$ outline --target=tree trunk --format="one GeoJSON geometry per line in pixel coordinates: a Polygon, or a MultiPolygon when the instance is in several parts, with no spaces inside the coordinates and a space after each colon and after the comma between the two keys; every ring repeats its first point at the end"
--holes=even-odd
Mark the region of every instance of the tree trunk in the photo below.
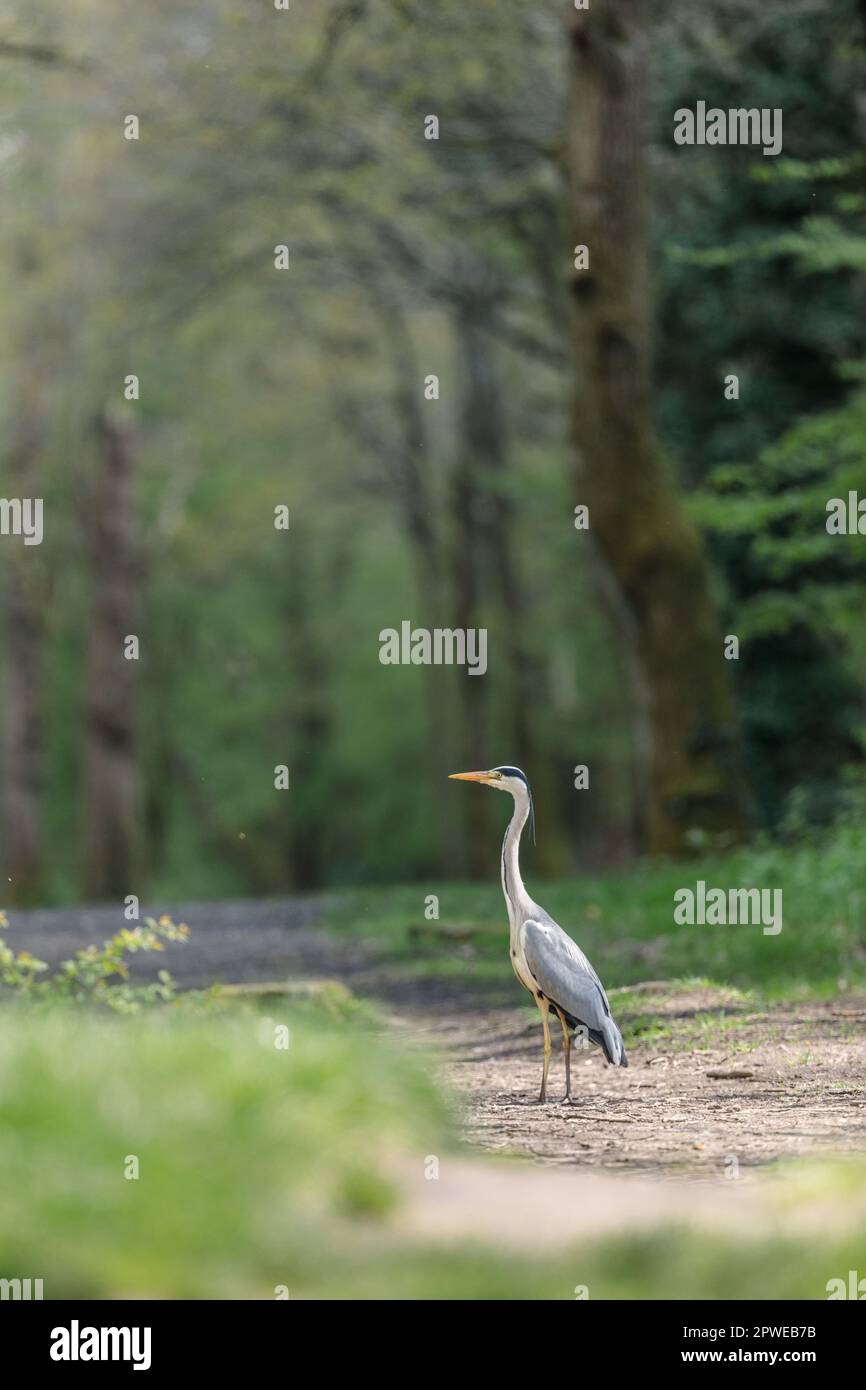
{"type": "MultiPolygon", "coordinates": [[[[491,523],[490,499],[481,483],[481,472],[492,445],[489,431],[495,428],[487,412],[489,380],[486,375],[484,345],[478,341],[471,304],[459,303],[455,319],[460,380],[459,452],[450,487],[456,628],[465,630],[481,626],[481,559],[491,523]]],[[[458,672],[461,718],[459,740],[461,770],[473,770],[488,763],[492,757],[485,685],[490,675],[471,675],[467,666],[458,672]]],[[[467,798],[463,813],[468,831],[460,869],[478,876],[487,871],[488,855],[485,850],[485,812],[480,798],[467,798]]]]}
{"type": "MultiPolygon", "coordinates": [[[[427,474],[428,457],[426,420],[420,392],[423,375],[417,360],[411,329],[399,300],[371,284],[369,292],[381,321],[385,347],[390,357],[394,383],[393,410],[401,432],[394,459],[395,491],[411,554],[420,609],[420,624],[431,629],[441,625],[444,601],[444,585],[439,538],[433,518],[432,490],[427,474]]],[[[455,820],[443,802],[443,782],[449,767],[447,672],[430,665],[425,672],[425,688],[429,797],[437,840],[439,865],[449,866],[460,858],[460,846],[455,820]]]]}
{"type": "MultiPolygon", "coordinates": [[[[279,803],[286,806],[287,847],[290,884],[294,890],[313,891],[324,883],[330,849],[323,831],[323,811],[331,802],[332,792],[329,780],[328,752],[333,740],[333,719],[331,709],[332,678],[327,653],[316,622],[316,595],[310,556],[313,541],[303,523],[293,530],[286,551],[284,610],[284,648],[288,667],[304,674],[294,694],[289,718],[278,726],[285,738],[292,789],[279,803]]],[[[347,562],[338,565],[344,583],[349,567],[347,562]]]]}
{"type": "Polygon", "coordinates": [[[83,524],[90,561],[92,600],[86,696],[85,792],[85,889],[90,898],[121,898],[137,890],[138,850],[133,702],[137,661],[124,656],[124,641],[128,635],[136,635],[142,570],[136,541],[133,502],[135,458],[129,429],[105,412],[98,421],[99,468],[83,524]]]}
{"type": "MultiPolygon", "coordinates": [[[[3,722],[2,838],[0,842],[0,859],[4,898],[19,904],[38,900],[42,885],[42,855],[40,802],[42,782],[42,679],[46,586],[41,547],[25,547],[22,538],[3,539],[6,578],[3,722]]],[[[22,499],[40,496],[39,458],[42,441],[43,404],[40,398],[40,373],[29,359],[17,385],[15,444],[8,468],[9,495],[22,499]]]]}
{"type": "Polygon", "coordinates": [[[668,477],[655,440],[652,415],[645,139],[645,0],[606,0],[605,4],[570,16],[570,93],[565,150],[573,241],[589,248],[589,269],[574,271],[576,383],[574,425],[579,464],[576,502],[588,504],[590,533],[612,582],[620,615],[620,639],[631,645],[638,721],[637,746],[647,750],[640,779],[645,791],[640,837],[653,852],[680,852],[689,826],[728,831],[740,829],[741,810],[736,786],[734,714],[704,548],[668,477]]]}
{"type": "MultiPolygon", "coordinates": [[[[498,608],[497,636],[500,654],[492,679],[507,686],[505,745],[500,750],[492,748],[489,716],[482,726],[480,709],[467,708],[467,726],[473,737],[480,726],[485,743],[474,752],[481,762],[512,762],[521,765],[530,777],[538,803],[546,806],[546,833],[537,862],[549,872],[562,871],[565,855],[551,766],[539,760],[531,713],[541,694],[527,639],[528,613],[515,543],[516,516],[508,485],[509,453],[505,394],[493,328],[493,312],[485,298],[470,295],[459,309],[457,318],[462,404],[462,444],[465,460],[464,486],[470,509],[474,508],[472,532],[461,537],[461,546],[471,545],[476,559],[483,557],[482,579],[489,580],[498,608]]],[[[472,683],[491,678],[471,677],[472,683]]]]}

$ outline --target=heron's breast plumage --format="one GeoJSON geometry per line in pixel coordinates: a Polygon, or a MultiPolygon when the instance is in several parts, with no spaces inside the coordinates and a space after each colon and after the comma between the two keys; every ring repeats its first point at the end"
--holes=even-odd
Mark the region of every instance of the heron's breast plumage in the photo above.
{"type": "Polygon", "coordinates": [[[530,970],[525,958],[524,943],[524,932],[526,923],[522,923],[511,931],[511,961],[514,972],[520,983],[531,993],[536,997],[540,992],[539,987],[530,970]]]}

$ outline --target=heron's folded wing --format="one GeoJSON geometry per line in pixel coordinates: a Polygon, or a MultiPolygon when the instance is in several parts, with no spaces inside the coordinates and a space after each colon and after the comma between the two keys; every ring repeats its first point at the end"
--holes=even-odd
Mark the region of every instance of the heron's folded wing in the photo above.
{"type": "Polygon", "coordinates": [[[528,967],[547,998],[588,1028],[603,1033],[611,1016],[607,997],[596,973],[585,955],[571,938],[557,926],[528,919],[523,926],[524,953],[528,967]]]}

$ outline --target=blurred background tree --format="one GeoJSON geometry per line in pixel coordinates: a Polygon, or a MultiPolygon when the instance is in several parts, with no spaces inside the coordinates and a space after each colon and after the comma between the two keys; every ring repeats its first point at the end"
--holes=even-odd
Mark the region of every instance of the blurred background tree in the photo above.
{"type": "MultiPolygon", "coordinates": [[[[55,901],[132,892],[218,896],[479,871],[490,860],[485,832],[500,820],[494,798],[447,797],[447,771],[514,760],[531,774],[543,823],[544,870],[617,861],[737,822],[689,796],[672,839],[653,835],[641,704],[630,676],[634,654],[604,599],[604,581],[571,517],[579,502],[570,412],[575,380],[572,277],[575,208],[562,174],[574,11],[568,3],[342,0],[280,13],[263,0],[11,2],[0,26],[2,174],[2,496],[44,496],[47,529],[41,548],[2,537],[2,869],[13,899],[55,901]],[[379,631],[403,622],[489,628],[489,673],[379,664],[379,631]],[[591,767],[590,791],[574,791],[574,765],[591,767]],[[291,768],[291,790],[274,790],[275,765],[291,768]],[[125,662],[122,642],[138,635],[141,659],[125,662]],[[127,115],[139,117],[139,140],[123,138],[127,115]],[[275,269],[276,246],[289,246],[289,270],[275,269]],[[290,508],[289,531],[274,528],[278,506],[290,508]]],[[[861,539],[825,535],[824,501],[857,482],[863,456],[863,186],[863,16],[855,0],[774,0],[757,11],[742,0],[702,8],[676,3],[622,5],[641,22],[649,73],[633,136],[647,167],[646,270],[645,416],[655,438],[659,485],[689,530],[712,624],[743,639],[732,682],[745,758],[737,787],[755,828],[832,813],[843,771],[862,762],[861,539]],[[673,110],[696,102],[784,108],[784,155],[673,146],[673,110]],[[740,401],[724,399],[727,373],[740,375],[740,401]]],[[[678,642],[674,692],[690,679],[688,643],[678,642]]]]}

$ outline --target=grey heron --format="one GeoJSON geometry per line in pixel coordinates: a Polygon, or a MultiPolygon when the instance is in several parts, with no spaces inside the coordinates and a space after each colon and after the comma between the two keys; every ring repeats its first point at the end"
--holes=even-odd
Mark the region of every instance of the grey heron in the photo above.
{"type": "Polygon", "coordinates": [[[451,779],[478,782],[513,795],[514,811],[504,837],[501,856],[501,879],[509,917],[511,964],[519,981],[532,995],[540,1011],[544,1038],[544,1059],[539,1103],[546,1100],[551,1044],[548,1014],[552,1008],[559,1019],[562,1031],[566,1078],[566,1100],[571,1100],[570,1054],[572,1028],[578,1029],[602,1050],[610,1065],[628,1067],[621,1034],[611,1014],[608,998],[599,978],[587,957],[546,911],[531,899],[522,881],[519,865],[519,845],[524,826],[532,811],[532,797],[527,779],[521,769],[504,765],[491,770],[450,774],[451,779]]]}

